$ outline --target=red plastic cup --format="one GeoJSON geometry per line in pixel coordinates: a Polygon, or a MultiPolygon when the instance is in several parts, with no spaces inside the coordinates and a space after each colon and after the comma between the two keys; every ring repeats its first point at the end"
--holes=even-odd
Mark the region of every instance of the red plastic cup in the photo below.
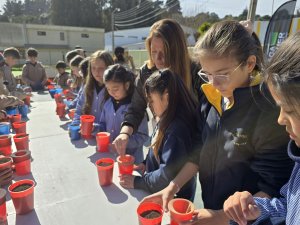
{"type": "Polygon", "coordinates": [[[158,204],[153,202],[146,202],[142,203],[138,206],[137,211],[139,222],[140,225],[160,225],[162,220],[163,214],[163,210],[161,206],[161,205],[158,204]],[[142,216],[144,212],[145,213],[148,211],[156,211],[160,213],[161,214],[159,217],[150,219],[151,218],[146,218],[142,216]]]}
{"type": "Polygon", "coordinates": [[[95,118],[94,116],[90,115],[82,115],[81,117],[80,115],[81,125],[81,134],[82,138],[87,139],[91,139],[92,137],[93,125],[95,118]]]}
{"type": "Polygon", "coordinates": [[[13,123],[13,127],[15,131],[16,134],[26,133],[26,122],[22,121],[20,122],[15,122],[13,123]]]}
{"type": "Polygon", "coordinates": [[[97,144],[97,148],[99,152],[108,152],[108,148],[110,141],[110,133],[106,132],[99,132],[98,134],[97,132],[96,138],[97,144]]]}
{"type": "Polygon", "coordinates": [[[20,133],[22,134],[17,134],[13,137],[14,141],[17,151],[22,150],[29,150],[29,135],[25,133],[20,133]]]}
{"type": "Polygon", "coordinates": [[[109,158],[104,158],[97,160],[95,164],[97,168],[98,174],[99,184],[102,186],[107,186],[111,184],[112,184],[113,175],[114,161],[113,159],[109,158]],[[102,162],[102,166],[101,164],[102,162]]]}
{"type": "Polygon", "coordinates": [[[70,119],[72,120],[74,117],[76,109],[70,109],[68,114],[70,119]]]}
{"type": "Polygon", "coordinates": [[[3,223],[7,221],[7,217],[6,202],[6,193],[7,193],[5,189],[0,189],[0,224],[4,224],[6,223],[3,223]]]}
{"type": "Polygon", "coordinates": [[[16,152],[12,154],[12,158],[15,165],[15,170],[17,175],[20,176],[26,175],[31,173],[31,155],[30,151],[25,150],[21,150],[21,151],[16,152]]]}
{"type": "Polygon", "coordinates": [[[55,86],[50,84],[50,85],[47,86],[48,90],[50,90],[55,88],[55,86]]]}
{"type": "Polygon", "coordinates": [[[118,156],[117,159],[119,170],[119,174],[122,175],[127,174],[131,175],[133,171],[134,163],[135,159],[134,156],[128,155],[124,155],[126,156],[118,156]]]}
{"type": "Polygon", "coordinates": [[[31,96],[27,95],[25,98],[24,103],[28,106],[30,106],[31,96]]]}
{"type": "Polygon", "coordinates": [[[183,222],[186,222],[192,219],[193,215],[195,209],[193,203],[188,200],[180,198],[175,198],[177,199],[173,199],[169,202],[168,206],[169,212],[170,210],[171,225],[178,225],[183,222]]]}
{"type": "Polygon", "coordinates": [[[54,93],[54,98],[57,104],[58,103],[62,103],[63,99],[62,101],[62,97],[61,94],[57,94],[59,93],[55,94],[54,93]]]}
{"type": "Polygon", "coordinates": [[[19,215],[28,213],[34,209],[34,192],[35,182],[32,180],[20,180],[15,183],[11,185],[10,185],[8,189],[10,194],[17,214],[19,215]],[[16,192],[14,189],[23,184],[27,184],[31,185],[31,187],[23,191],[16,192]]]}
{"type": "Polygon", "coordinates": [[[12,168],[12,158],[10,157],[1,157],[0,160],[0,172],[7,169],[12,168]]]}
{"type": "Polygon", "coordinates": [[[11,147],[12,143],[11,140],[11,136],[9,135],[0,135],[0,152],[5,156],[10,156],[12,152],[12,148],[11,147]]]}
{"type": "Polygon", "coordinates": [[[14,114],[16,115],[12,115],[10,118],[11,124],[13,124],[15,122],[21,122],[21,119],[22,115],[20,114],[14,114]]]}
{"type": "Polygon", "coordinates": [[[64,91],[63,89],[63,93],[65,96],[71,91],[69,89],[65,89],[64,91]]]}
{"type": "Polygon", "coordinates": [[[64,117],[66,112],[65,111],[65,104],[63,103],[59,103],[58,101],[56,111],[57,115],[61,118],[64,117]]]}

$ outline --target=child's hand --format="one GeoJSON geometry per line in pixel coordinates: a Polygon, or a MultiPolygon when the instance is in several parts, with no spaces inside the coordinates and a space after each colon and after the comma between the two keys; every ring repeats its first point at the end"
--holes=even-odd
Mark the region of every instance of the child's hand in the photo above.
{"type": "Polygon", "coordinates": [[[259,209],[256,204],[253,197],[249,192],[245,191],[243,192],[237,192],[226,200],[223,207],[225,213],[226,213],[227,217],[236,222],[240,225],[246,225],[248,220],[249,221],[254,220],[258,218],[261,214],[259,209]]]}
{"type": "Polygon", "coordinates": [[[125,155],[127,145],[129,140],[129,136],[126,134],[119,134],[113,142],[112,144],[115,145],[116,151],[117,149],[118,154],[122,156],[125,155]]]}
{"type": "Polygon", "coordinates": [[[134,168],[134,170],[140,171],[142,176],[145,172],[146,168],[146,167],[144,163],[140,163],[139,165],[135,165],[134,168]]]}
{"type": "Polygon", "coordinates": [[[134,187],[134,177],[136,176],[130,175],[120,175],[120,185],[125,188],[128,189],[133,189],[134,187]]]}
{"type": "Polygon", "coordinates": [[[197,209],[192,213],[194,214],[192,220],[180,223],[178,224],[181,225],[204,225],[202,224],[209,225],[217,225],[215,224],[222,225],[228,225],[229,223],[229,219],[228,219],[223,211],[224,210],[219,210],[201,209],[197,209]]]}
{"type": "Polygon", "coordinates": [[[7,115],[5,111],[3,110],[1,110],[0,113],[0,120],[6,119],[7,117],[7,115]]]}
{"type": "Polygon", "coordinates": [[[114,144],[109,144],[109,151],[114,154],[118,154],[117,150],[116,149],[114,144]]]}

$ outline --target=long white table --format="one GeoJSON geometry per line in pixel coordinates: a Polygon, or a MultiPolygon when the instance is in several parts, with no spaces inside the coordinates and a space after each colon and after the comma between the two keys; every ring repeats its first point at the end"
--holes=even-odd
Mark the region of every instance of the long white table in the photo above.
{"type": "MultiPolygon", "coordinates": [[[[98,182],[97,170],[94,164],[96,160],[102,157],[111,156],[110,154],[103,154],[96,152],[95,140],[88,141],[80,140],[72,143],[69,138],[67,130],[67,126],[68,120],[61,121],[55,113],[55,103],[45,91],[45,95],[34,94],[30,116],[30,120],[27,123],[27,129],[30,139],[30,149],[32,153],[33,160],[32,164],[32,174],[27,176],[15,177],[15,180],[26,179],[31,179],[35,180],[36,184],[34,196],[35,198],[35,210],[26,215],[16,215],[13,204],[8,193],[7,198],[8,224],[27,225],[97,225],[101,224],[106,225],[133,225],[138,224],[136,209],[140,200],[148,194],[139,190],[126,190],[119,185],[118,170],[117,164],[114,169],[114,184],[105,188],[101,188],[98,182]]],[[[168,215],[165,215],[163,224],[168,224],[168,215]]]]}

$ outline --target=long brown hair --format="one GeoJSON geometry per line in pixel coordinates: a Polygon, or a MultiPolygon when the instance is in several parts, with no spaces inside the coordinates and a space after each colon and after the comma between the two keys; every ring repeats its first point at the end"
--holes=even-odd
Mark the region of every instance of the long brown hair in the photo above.
{"type": "Polygon", "coordinates": [[[154,37],[161,38],[164,44],[164,52],[166,67],[170,68],[173,72],[181,77],[189,91],[193,90],[192,89],[192,78],[190,69],[191,65],[191,62],[187,47],[186,38],[184,32],[179,24],[175,20],[171,19],[164,19],[158,21],[152,25],[149,36],[146,40],[146,46],[149,56],[148,66],[150,69],[155,66],[152,60],[151,47],[151,42],[154,37]]]}
{"type": "Polygon", "coordinates": [[[300,32],[297,32],[282,43],[280,47],[278,48],[268,64],[267,68],[265,72],[265,80],[270,87],[280,96],[282,101],[290,107],[294,109],[297,114],[296,114],[300,119],[300,59],[299,61],[300,53],[300,32]]]}
{"type": "Polygon", "coordinates": [[[156,140],[154,144],[152,145],[154,154],[157,158],[158,152],[163,142],[165,132],[171,123],[175,118],[178,118],[186,123],[188,127],[192,130],[195,128],[196,114],[196,104],[191,94],[188,90],[180,77],[168,69],[162,71],[158,71],[154,73],[146,80],[145,84],[145,88],[146,96],[150,96],[151,93],[157,93],[162,96],[167,90],[169,98],[168,106],[166,110],[161,117],[159,122],[158,135],[156,140]]]}
{"type": "Polygon", "coordinates": [[[104,51],[95,51],[90,57],[89,63],[88,72],[87,78],[85,86],[85,103],[83,109],[83,113],[86,114],[90,114],[93,102],[94,95],[94,91],[97,84],[97,82],[93,76],[92,73],[91,68],[91,64],[100,59],[101,60],[105,63],[106,67],[113,65],[113,60],[111,56],[108,52],[104,51]]]}
{"type": "MultiPolygon", "coordinates": [[[[70,66],[73,67],[77,67],[79,70],[79,67],[80,63],[85,59],[82,56],[78,55],[74,57],[70,62],[70,66]]],[[[71,86],[71,88],[75,89],[79,89],[83,83],[84,80],[83,77],[80,77],[73,75],[75,78],[74,82],[71,86]]]]}
{"type": "Polygon", "coordinates": [[[256,65],[254,69],[257,71],[261,71],[264,63],[263,56],[262,48],[259,40],[255,33],[251,35],[246,29],[243,25],[236,21],[223,21],[214,24],[196,44],[194,49],[195,57],[207,54],[211,54],[217,57],[228,57],[230,56],[234,58],[239,62],[245,64],[249,56],[252,55],[256,56],[256,65]]]}

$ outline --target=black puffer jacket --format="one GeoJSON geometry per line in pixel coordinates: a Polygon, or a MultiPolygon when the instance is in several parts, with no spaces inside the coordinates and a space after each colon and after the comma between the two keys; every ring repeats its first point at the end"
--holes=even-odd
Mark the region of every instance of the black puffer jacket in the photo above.
{"type": "MultiPolygon", "coordinates": [[[[154,67],[151,69],[149,69],[146,63],[141,69],[140,73],[137,77],[135,81],[135,85],[136,87],[131,101],[132,103],[128,110],[128,111],[122,124],[122,126],[128,125],[127,126],[133,127],[134,131],[136,131],[145,115],[147,106],[147,101],[145,97],[144,89],[144,85],[146,81],[151,75],[154,72],[158,70],[154,67]]],[[[195,99],[199,101],[202,95],[201,85],[202,85],[200,77],[197,74],[200,68],[200,66],[192,61],[191,66],[192,86],[195,99]]]]}
{"type": "Polygon", "coordinates": [[[286,150],[289,138],[284,128],[277,123],[279,111],[264,84],[262,90],[259,85],[249,87],[239,88],[234,91],[234,105],[229,109],[223,112],[221,104],[222,103],[221,96],[211,88],[203,88],[204,93],[198,112],[198,131],[194,141],[193,154],[190,161],[199,166],[199,178],[202,190],[202,196],[205,208],[214,209],[221,209],[225,200],[237,191],[248,191],[253,194],[262,191],[273,197],[280,196],[279,190],[289,179],[294,163],[289,157],[286,150]]]}

